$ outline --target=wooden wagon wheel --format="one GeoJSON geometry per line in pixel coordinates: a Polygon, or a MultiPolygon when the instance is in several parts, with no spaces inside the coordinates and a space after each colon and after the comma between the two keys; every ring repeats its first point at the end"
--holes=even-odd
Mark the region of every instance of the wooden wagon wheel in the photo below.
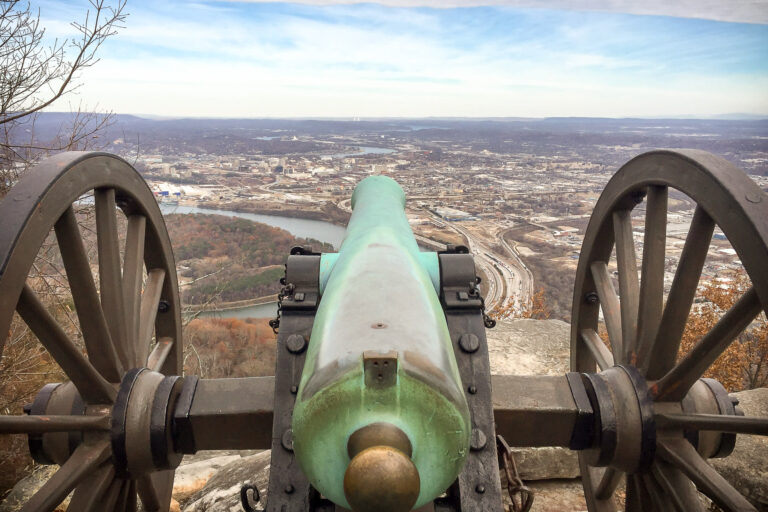
{"type": "Polygon", "coordinates": [[[0,416],[0,434],[28,433],[31,452],[38,461],[62,465],[58,471],[24,506],[23,511],[51,511],[74,489],[70,510],[136,510],[138,497],[146,510],[168,510],[174,473],[181,456],[174,453],[165,427],[181,384],[182,360],[181,320],[175,265],[163,218],[153,195],[139,174],[125,160],[103,153],[67,152],[46,160],[27,173],[0,205],[0,354],[15,310],[65,373],[70,382],[44,386],[25,416],[0,416]],[[40,299],[28,277],[33,261],[53,228],[85,347],[85,355],[40,299]],[[98,278],[96,285],[75,212],[80,197],[92,192],[95,218],[98,278]],[[118,236],[118,217],[124,214],[127,227],[123,251],[118,236]]]}
{"type": "Polygon", "coordinates": [[[622,479],[626,476],[626,510],[702,510],[695,487],[724,510],[754,510],[750,503],[706,462],[705,458],[727,455],[733,448],[736,433],[768,434],[768,419],[741,417],[722,385],[710,379],[700,379],[705,371],[730,344],[762,311],[768,311],[768,197],[739,169],[723,159],[701,151],[653,151],[632,159],[613,176],[597,203],[586,232],[576,276],[572,316],[571,369],[582,373],[599,419],[597,444],[579,455],[586,500],[590,511],[616,510],[614,494],[622,479]],[[721,228],[740,258],[753,285],[683,359],[676,359],[715,226],[721,228]],[[671,187],[685,194],[697,205],[668,296],[664,294],[668,192],[671,187]],[[631,211],[644,201],[646,206],[644,241],[641,261],[636,258],[631,211]],[[603,312],[611,349],[598,336],[599,309],[603,312]],[[615,289],[608,267],[614,246],[619,294],[615,289]]]}

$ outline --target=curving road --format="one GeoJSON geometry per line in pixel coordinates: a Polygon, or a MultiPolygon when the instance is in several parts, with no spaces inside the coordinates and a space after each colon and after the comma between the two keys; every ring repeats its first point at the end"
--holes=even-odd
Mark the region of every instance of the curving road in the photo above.
{"type": "Polygon", "coordinates": [[[534,280],[533,275],[529,268],[525,265],[520,256],[515,245],[508,244],[504,237],[505,232],[500,233],[500,240],[503,246],[511,256],[509,263],[516,271],[515,273],[516,277],[510,289],[512,294],[517,302],[517,307],[529,304],[533,296],[533,286],[534,280]]]}
{"type": "Polygon", "coordinates": [[[530,271],[521,260],[516,250],[507,244],[502,235],[501,240],[502,244],[509,253],[510,258],[504,258],[499,256],[483,241],[474,236],[469,230],[455,223],[447,222],[432,213],[433,220],[443,227],[454,230],[464,236],[467,241],[469,249],[474,256],[476,265],[488,279],[488,290],[485,297],[486,309],[490,310],[497,306],[501,307],[511,304],[517,312],[531,300],[533,286],[533,277],[530,271]]]}
{"type": "MultiPolygon", "coordinates": [[[[425,210],[437,225],[454,231],[462,235],[467,241],[468,248],[474,257],[476,266],[487,278],[487,292],[485,298],[486,309],[489,311],[496,307],[503,307],[511,304],[514,310],[519,311],[524,307],[529,304],[533,294],[533,276],[531,272],[523,262],[514,246],[507,243],[503,236],[505,232],[499,233],[499,240],[508,254],[506,258],[497,254],[483,241],[474,235],[467,229],[457,223],[447,222],[435,214],[425,210]]],[[[444,250],[444,245],[414,233],[416,238],[421,244],[436,250],[444,250]]],[[[349,198],[336,203],[339,208],[351,211],[349,198]]]]}

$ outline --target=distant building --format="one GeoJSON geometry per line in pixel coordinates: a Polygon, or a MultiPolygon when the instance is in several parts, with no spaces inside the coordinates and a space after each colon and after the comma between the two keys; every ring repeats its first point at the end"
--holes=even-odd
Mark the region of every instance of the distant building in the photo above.
{"type": "Polygon", "coordinates": [[[442,218],[449,221],[456,221],[473,220],[477,218],[466,212],[452,208],[446,207],[435,207],[434,210],[435,213],[442,218]]]}

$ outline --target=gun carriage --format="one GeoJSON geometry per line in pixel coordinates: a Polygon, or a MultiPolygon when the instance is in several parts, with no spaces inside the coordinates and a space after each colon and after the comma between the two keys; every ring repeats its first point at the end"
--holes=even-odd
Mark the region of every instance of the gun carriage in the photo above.
{"type": "Polygon", "coordinates": [[[627,510],[702,510],[697,489],[724,510],[754,510],[753,506],[705,461],[729,455],[739,434],[768,435],[768,419],[745,417],[720,383],[700,377],[741,331],[768,307],[768,198],[744,173],[725,160],[700,151],[654,151],[632,159],[613,176],[598,201],[587,228],[576,275],[572,309],[571,372],[561,376],[491,375],[485,335],[487,320],[472,257],[464,246],[437,253],[420,252],[404,214],[405,194],[387,177],[369,177],[356,188],[347,235],[338,254],[318,254],[298,247],[288,256],[281,303],[275,377],[206,380],[182,375],[181,309],[173,254],[158,205],[138,173],[122,159],[105,153],[64,153],[42,162],[14,187],[0,205],[0,350],[16,311],[67,376],[67,382],[45,385],[22,416],[0,415],[0,434],[25,433],[35,461],[62,466],[23,507],[24,511],[51,511],[72,491],[70,510],[115,510],[168,510],[175,470],[184,454],[217,449],[272,449],[269,491],[260,505],[270,511],[411,511],[503,511],[499,467],[508,464],[508,446],[558,446],[577,451],[589,511],[616,510],[615,491],[625,481],[627,510]],[[752,286],[688,355],[677,359],[680,342],[715,226],[727,236],[751,280],[752,286]],[[27,282],[32,263],[53,229],[82,334],[85,356],[27,282]],[[663,292],[669,189],[681,191],[697,205],[669,294],[663,292]],[[97,287],[73,208],[86,193],[93,193],[98,275],[97,287]],[[645,209],[643,254],[636,255],[631,214],[637,208],[645,209]],[[610,340],[610,349],[597,335],[601,311],[610,340]],[[124,243],[118,237],[118,219],[127,224],[124,243]],[[618,294],[607,264],[616,262],[618,294]]]}

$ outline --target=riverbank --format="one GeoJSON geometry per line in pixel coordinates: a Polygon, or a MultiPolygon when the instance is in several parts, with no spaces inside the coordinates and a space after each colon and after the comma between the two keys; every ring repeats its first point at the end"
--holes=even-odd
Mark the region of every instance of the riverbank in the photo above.
{"type": "Polygon", "coordinates": [[[277,294],[270,295],[237,301],[216,303],[215,305],[207,304],[184,304],[185,313],[194,314],[204,311],[214,313],[225,313],[230,310],[237,310],[277,302],[278,298],[277,294]]]}
{"type": "Polygon", "coordinates": [[[243,213],[250,213],[321,221],[344,227],[348,224],[351,214],[347,211],[338,208],[334,203],[328,202],[319,207],[313,207],[293,204],[287,205],[244,200],[229,202],[211,202],[197,203],[196,206],[201,209],[228,210],[243,213]]]}

